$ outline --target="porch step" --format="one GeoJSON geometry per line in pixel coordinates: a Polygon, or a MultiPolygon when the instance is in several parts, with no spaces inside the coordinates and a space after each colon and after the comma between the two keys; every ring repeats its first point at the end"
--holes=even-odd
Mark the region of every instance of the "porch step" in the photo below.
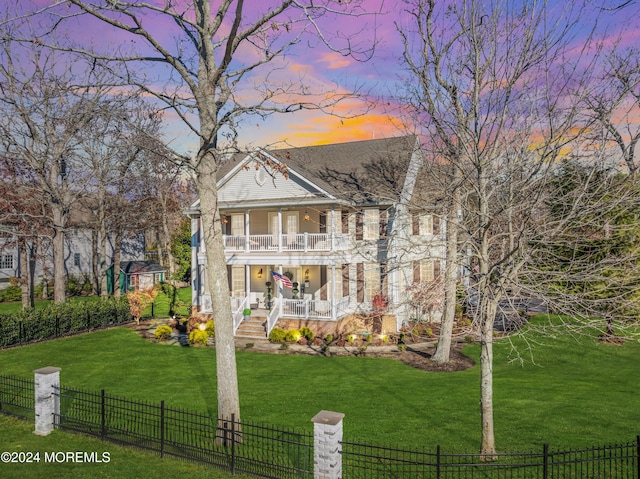
{"type": "Polygon", "coordinates": [[[251,317],[247,320],[243,320],[236,332],[236,337],[248,338],[257,339],[266,339],[266,321],[264,318],[256,317],[251,317]]]}

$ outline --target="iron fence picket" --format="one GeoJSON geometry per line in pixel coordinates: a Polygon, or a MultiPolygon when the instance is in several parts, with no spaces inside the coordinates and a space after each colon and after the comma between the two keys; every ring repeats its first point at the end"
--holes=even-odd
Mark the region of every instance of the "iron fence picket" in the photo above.
{"type": "Polygon", "coordinates": [[[0,375],[0,412],[6,414],[28,419],[34,419],[35,415],[35,403],[34,382],[34,378],[26,379],[11,375],[0,375]]]}
{"type": "Polygon", "coordinates": [[[56,420],[56,427],[99,436],[105,440],[134,446],[173,456],[202,462],[228,470],[275,478],[291,478],[312,477],[313,435],[248,423],[241,423],[234,418],[226,421],[218,421],[205,414],[166,406],[163,401],[158,405],[111,396],[102,391],[98,393],[61,387],[55,390],[60,399],[60,413],[56,420]]]}
{"type": "Polygon", "coordinates": [[[639,465],[640,435],[635,441],[623,444],[568,450],[552,450],[545,444],[541,452],[517,453],[501,453],[492,455],[494,460],[484,461],[481,454],[443,453],[440,447],[436,447],[436,452],[390,448],[345,441],[342,442],[344,479],[411,478],[465,479],[470,478],[512,479],[553,479],[610,478],[631,479],[640,477],[639,465]]]}

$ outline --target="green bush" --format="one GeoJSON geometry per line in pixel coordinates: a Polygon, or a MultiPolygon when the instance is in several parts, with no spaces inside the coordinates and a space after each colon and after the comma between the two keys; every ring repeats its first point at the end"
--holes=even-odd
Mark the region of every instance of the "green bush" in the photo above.
{"type": "Polygon", "coordinates": [[[269,335],[269,341],[274,342],[285,342],[286,332],[281,328],[275,327],[277,328],[273,328],[269,335]]]}
{"type": "Polygon", "coordinates": [[[21,301],[22,294],[20,286],[12,281],[10,285],[0,291],[0,302],[12,302],[21,301]]]}
{"type": "Polygon", "coordinates": [[[156,329],[154,334],[155,334],[156,339],[160,340],[161,341],[165,341],[169,339],[172,333],[172,328],[166,325],[162,325],[157,328],[156,329]]]}
{"type": "Polygon", "coordinates": [[[62,304],[52,304],[42,309],[28,309],[16,314],[0,314],[0,347],[26,343],[74,334],[84,331],[126,323],[132,320],[126,296],[119,299],[111,298],[88,302],[84,301],[68,301],[62,304]]]}
{"type": "Polygon", "coordinates": [[[74,275],[68,278],[66,285],[66,292],[68,296],[76,296],[81,294],[82,290],[82,286],[79,281],[74,275]]]}
{"type": "Polygon", "coordinates": [[[188,340],[189,344],[194,345],[200,345],[205,346],[208,342],[208,335],[206,330],[194,329],[189,335],[188,340]]]}
{"type": "Polygon", "coordinates": [[[332,334],[327,334],[325,338],[325,342],[327,343],[331,343],[332,342],[334,338],[332,334]]]}
{"type": "Polygon", "coordinates": [[[295,329],[291,329],[286,331],[285,340],[287,342],[297,342],[302,336],[302,335],[299,330],[295,329]]]}
{"type": "Polygon", "coordinates": [[[307,327],[302,327],[300,330],[301,335],[309,342],[313,341],[315,335],[311,329],[307,327]]]}
{"type": "Polygon", "coordinates": [[[90,276],[85,274],[84,276],[83,274],[83,281],[81,287],[81,292],[87,294],[91,294],[93,291],[93,286],[91,282],[90,276]]]}
{"type": "Polygon", "coordinates": [[[212,338],[215,337],[215,330],[214,321],[212,320],[208,320],[206,323],[206,325],[205,330],[208,336],[212,338]]]}
{"type": "Polygon", "coordinates": [[[243,315],[246,316],[250,316],[251,314],[251,309],[247,308],[246,307],[243,311],[243,315]]]}

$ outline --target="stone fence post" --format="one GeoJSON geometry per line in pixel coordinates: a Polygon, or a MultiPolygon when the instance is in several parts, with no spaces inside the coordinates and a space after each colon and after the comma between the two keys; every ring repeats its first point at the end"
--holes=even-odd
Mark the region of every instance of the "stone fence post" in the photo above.
{"type": "Polygon", "coordinates": [[[59,414],[59,397],[54,394],[54,386],[60,386],[60,368],[54,367],[45,367],[34,371],[35,377],[34,385],[35,393],[35,434],[45,436],[52,432],[54,428],[55,414],[59,414]]]}
{"type": "Polygon", "coordinates": [[[342,479],[342,463],[341,444],[343,433],[342,420],[345,414],[323,410],[311,419],[314,424],[314,479],[342,479]]]}

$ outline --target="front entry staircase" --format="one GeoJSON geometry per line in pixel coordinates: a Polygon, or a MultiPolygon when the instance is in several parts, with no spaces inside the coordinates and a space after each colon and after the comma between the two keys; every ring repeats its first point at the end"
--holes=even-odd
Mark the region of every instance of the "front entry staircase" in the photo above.
{"type": "Polygon", "coordinates": [[[267,339],[266,330],[266,318],[258,316],[250,316],[247,320],[243,320],[236,332],[235,336],[239,338],[254,339],[260,339],[264,340],[267,339]]]}

